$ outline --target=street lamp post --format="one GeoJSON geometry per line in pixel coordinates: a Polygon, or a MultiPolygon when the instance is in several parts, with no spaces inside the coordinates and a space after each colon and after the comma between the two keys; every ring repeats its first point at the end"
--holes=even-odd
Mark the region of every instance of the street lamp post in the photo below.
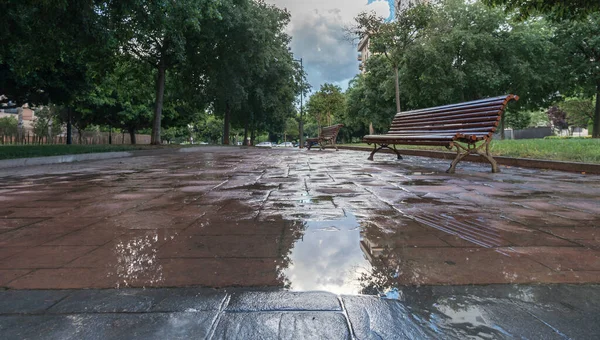
{"type": "Polygon", "coordinates": [[[303,81],[304,77],[303,62],[303,58],[299,58],[301,59],[293,59],[294,61],[299,62],[300,62],[301,70],[301,101],[299,129],[300,139],[299,148],[303,148],[304,146],[303,125],[303,98],[304,86],[303,81]]]}

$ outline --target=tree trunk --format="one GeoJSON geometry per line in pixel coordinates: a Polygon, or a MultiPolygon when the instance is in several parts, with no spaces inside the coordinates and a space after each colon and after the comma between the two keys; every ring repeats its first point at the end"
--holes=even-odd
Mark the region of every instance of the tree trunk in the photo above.
{"type": "Polygon", "coordinates": [[[223,140],[223,144],[225,145],[229,145],[230,143],[229,137],[230,133],[230,119],[231,109],[229,103],[226,103],[225,114],[224,119],[223,140]]]}
{"type": "Polygon", "coordinates": [[[161,61],[158,67],[158,72],[156,86],[156,97],[154,117],[152,132],[151,141],[151,145],[159,145],[161,142],[161,123],[163,103],[164,98],[165,80],[166,68],[164,64],[164,60],[161,61]]]}
{"type": "Polygon", "coordinates": [[[399,79],[399,71],[397,66],[394,66],[395,72],[395,94],[397,114],[401,112],[400,94],[399,79]]]}
{"type": "Polygon", "coordinates": [[[255,130],[253,129],[251,130],[250,145],[255,145],[255,130]]]}
{"type": "Polygon", "coordinates": [[[595,112],[593,122],[593,128],[592,137],[595,138],[600,138],[600,84],[597,85],[596,99],[595,112]]]}
{"type": "Polygon", "coordinates": [[[67,145],[71,145],[72,143],[72,132],[71,113],[71,109],[69,108],[67,108],[68,119],[67,124],[67,139],[66,143],[67,145]]]}
{"type": "Polygon", "coordinates": [[[134,145],[136,144],[136,133],[135,128],[128,128],[128,130],[130,137],[130,142],[133,146],[134,145]]]}
{"type": "Polygon", "coordinates": [[[249,146],[248,139],[249,121],[248,115],[246,115],[244,130],[244,136],[243,145],[248,146],[249,146]]]}

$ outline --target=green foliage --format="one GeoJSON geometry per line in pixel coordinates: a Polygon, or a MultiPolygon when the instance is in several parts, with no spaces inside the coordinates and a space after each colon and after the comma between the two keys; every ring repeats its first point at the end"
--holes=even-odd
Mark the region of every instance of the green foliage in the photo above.
{"type": "Polygon", "coordinates": [[[531,121],[531,116],[529,112],[520,110],[516,111],[508,111],[507,109],[506,116],[506,121],[505,119],[506,128],[511,128],[516,130],[521,129],[525,129],[530,125],[531,121]]]}
{"type": "Polygon", "coordinates": [[[368,60],[367,65],[368,72],[357,76],[350,82],[349,87],[346,93],[347,103],[346,105],[347,109],[346,116],[342,122],[347,126],[343,130],[356,131],[357,135],[368,133],[368,127],[372,123],[376,132],[382,133],[386,132],[396,112],[394,100],[394,80],[390,65],[380,56],[374,56],[368,60]]]}
{"type": "Polygon", "coordinates": [[[58,118],[59,112],[61,108],[54,105],[49,105],[37,110],[35,116],[32,126],[34,135],[39,138],[46,137],[50,138],[55,136],[61,132],[61,127],[58,118]]]}
{"type": "Polygon", "coordinates": [[[596,96],[596,101],[593,119],[593,136],[600,139],[600,18],[600,11],[591,14],[581,20],[565,20],[556,24],[556,34],[554,38],[556,45],[561,47],[559,56],[563,62],[561,66],[561,72],[564,76],[563,86],[560,90],[565,94],[580,95],[589,98],[596,96]]]}
{"type": "Polygon", "coordinates": [[[0,120],[0,136],[16,136],[18,132],[18,120],[14,117],[1,117],[0,120]]]}
{"type": "MultiPolygon", "coordinates": [[[[556,100],[558,94],[572,88],[565,74],[565,61],[555,35],[556,28],[544,19],[538,18],[526,21],[517,21],[500,9],[489,8],[478,1],[446,0],[424,8],[423,14],[407,11],[404,15],[424,25],[411,25],[417,28],[411,36],[416,38],[401,51],[396,49],[399,56],[400,96],[403,110],[410,110],[478,99],[511,93],[521,96],[518,102],[510,104],[509,110],[503,115],[503,127],[523,128],[533,125],[547,125],[547,117],[538,113],[540,109],[546,108],[556,100]],[[531,111],[538,112],[534,121],[531,111]]],[[[386,132],[394,115],[394,67],[385,62],[387,48],[380,48],[377,35],[383,25],[376,25],[372,37],[376,47],[381,54],[374,56],[367,61],[367,73],[359,76],[352,81],[347,92],[347,113],[343,123],[359,131],[365,131],[372,121],[376,133],[386,132]]],[[[399,42],[403,36],[397,30],[388,37],[399,36],[399,42]]]]}
{"type": "Polygon", "coordinates": [[[198,123],[195,127],[196,132],[195,134],[198,141],[202,141],[207,142],[211,144],[220,144],[222,136],[223,130],[223,120],[219,119],[213,115],[208,115],[204,120],[198,123]]]}
{"type": "Polygon", "coordinates": [[[0,92],[21,105],[25,103],[36,104],[44,104],[51,101],[55,104],[70,104],[75,97],[89,90],[95,79],[101,78],[103,66],[111,59],[113,45],[109,32],[106,28],[107,21],[100,9],[105,2],[99,0],[83,1],[73,0],[55,1],[10,0],[0,3],[0,71],[0,92]]]}
{"type": "Polygon", "coordinates": [[[345,97],[340,88],[341,87],[328,83],[322,84],[320,90],[315,93],[310,97],[306,106],[307,112],[310,115],[314,118],[320,127],[329,126],[339,121],[345,111],[345,97]]]}
{"type": "Polygon", "coordinates": [[[593,121],[594,115],[594,102],[589,99],[583,99],[574,97],[576,98],[566,98],[564,102],[559,103],[559,107],[566,113],[566,117],[568,124],[572,127],[587,128],[589,124],[593,121]]]}
{"type": "Polygon", "coordinates": [[[549,104],[550,94],[557,89],[555,83],[559,77],[551,66],[551,32],[545,28],[543,22],[519,23],[511,22],[502,11],[490,9],[477,2],[468,4],[461,0],[448,0],[437,8],[422,40],[408,51],[406,66],[402,73],[401,82],[404,86],[409,101],[408,106],[413,108],[428,107],[483,98],[500,94],[515,93],[520,95],[521,99],[515,106],[532,108],[539,108],[549,104]]]}
{"type": "Polygon", "coordinates": [[[507,13],[516,10],[521,19],[525,19],[540,14],[544,14],[556,20],[575,18],[580,18],[585,16],[590,13],[600,11],[600,3],[596,0],[531,0],[527,1],[519,0],[483,0],[483,2],[489,5],[500,6],[505,6],[507,13]]]}
{"type": "Polygon", "coordinates": [[[294,140],[298,140],[299,138],[299,123],[297,119],[293,117],[289,117],[286,121],[284,133],[286,135],[286,139],[287,141],[294,140]]]}

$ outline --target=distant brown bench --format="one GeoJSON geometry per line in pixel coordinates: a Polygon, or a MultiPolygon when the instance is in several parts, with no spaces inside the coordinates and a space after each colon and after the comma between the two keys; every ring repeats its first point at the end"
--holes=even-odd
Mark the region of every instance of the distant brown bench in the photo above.
{"type": "Polygon", "coordinates": [[[331,126],[323,127],[320,132],[318,137],[314,138],[306,138],[307,149],[310,150],[314,142],[315,143],[319,144],[321,150],[323,150],[326,144],[330,144],[334,146],[337,152],[338,148],[336,142],[337,137],[339,130],[345,125],[341,124],[337,124],[331,126]]]}
{"type": "Polygon", "coordinates": [[[492,172],[499,172],[497,164],[489,152],[489,145],[501,119],[502,114],[511,100],[518,100],[518,96],[513,94],[467,102],[398,113],[394,118],[390,129],[386,135],[368,135],[363,138],[363,142],[374,145],[374,149],[368,159],[372,160],[375,153],[384,148],[392,149],[397,154],[398,160],[402,158],[395,145],[423,145],[444,146],[449,149],[456,147],[457,155],[446,172],[454,173],[457,164],[467,155],[476,154],[483,156],[492,166],[492,172]]]}

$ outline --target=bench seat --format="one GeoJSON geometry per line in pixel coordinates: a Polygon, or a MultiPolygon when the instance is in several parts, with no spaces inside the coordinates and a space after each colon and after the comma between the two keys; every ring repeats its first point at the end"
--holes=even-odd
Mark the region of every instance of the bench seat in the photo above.
{"type": "Polygon", "coordinates": [[[363,142],[374,145],[374,149],[368,159],[372,160],[375,153],[384,148],[392,149],[397,154],[398,160],[402,158],[395,145],[412,145],[443,146],[449,149],[456,148],[457,155],[447,172],[454,173],[457,164],[465,157],[470,154],[477,154],[482,156],[492,164],[492,172],[499,172],[497,165],[489,151],[489,144],[499,124],[502,114],[511,100],[518,100],[518,96],[513,94],[467,102],[416,110],[399,113],[395,116],[387,134],[379,135],[368,135],[363,137],[363,142]]]}

